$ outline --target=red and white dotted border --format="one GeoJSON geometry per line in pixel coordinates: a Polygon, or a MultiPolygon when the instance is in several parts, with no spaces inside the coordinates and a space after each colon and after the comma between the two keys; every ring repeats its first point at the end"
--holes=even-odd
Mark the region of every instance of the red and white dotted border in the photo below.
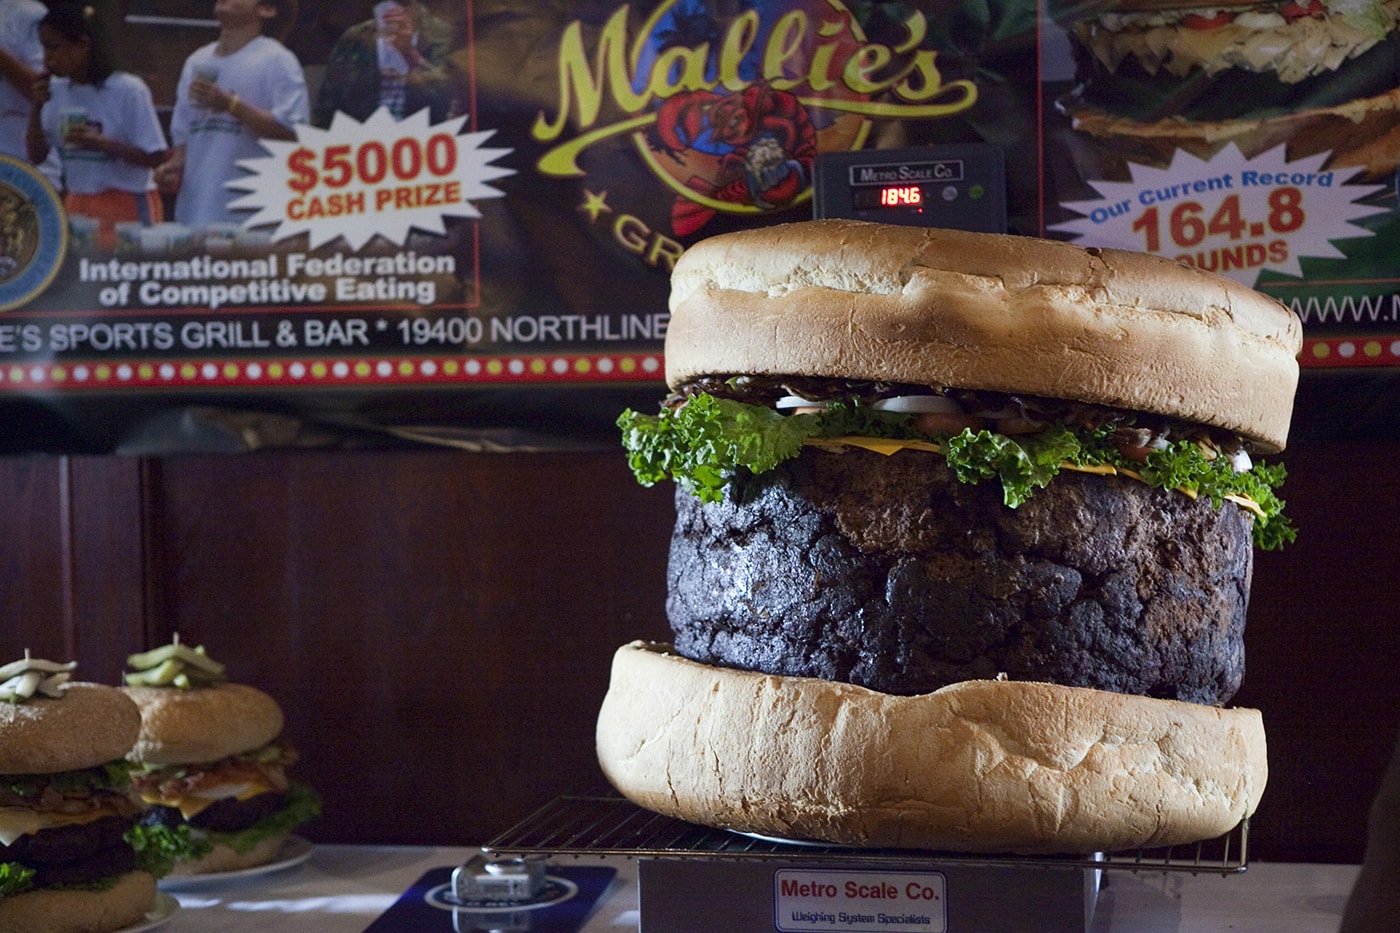
{"type": "MultiPolygon", "coordinates": [[[[653,381],[663,378],[664,362],[660,354],[628,354],[441,356],[291,358],[250,360],[187,359],[84,362],[35,362],[0,364],[0,391],[192,388],[259,388],[396,385],[653,381]]],[[[1303,368],[1400,367],[1400,335],[1390,336],[1315,338],[1306,340],[1298,361],[1303,368]]]]}
{"type": "Polygon", "coordinates": [[[1305,339],[1303,350],[1299,357],[1300,366],[1304,368],[1316,368],[1395,367],[1400,366],[1400,335],[1376,335],[1368,336],[1305,339]]]}
{"type": "Polygon", "coordinates": [[[487,383],[529,383],[651,381],[662,379],[663,361],[659,354],[599,354],[595,355],[502,355],[478,357],[450,356],[384,358],[348,357],[267,359],[261,360],[150,360],[105,362],[31,362],[0,365],[0,391],[189,388],[260,388],[487,383]]]}

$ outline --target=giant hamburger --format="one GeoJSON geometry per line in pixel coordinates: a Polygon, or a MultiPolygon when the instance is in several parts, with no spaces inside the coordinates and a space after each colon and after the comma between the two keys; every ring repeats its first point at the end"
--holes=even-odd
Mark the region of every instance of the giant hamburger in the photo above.
{"type": "Polygon", "coordinates": [[[124,757],[137,736],[140,716],[135,706],[114,687],[68,680],[74,666],[27,657],[0,667],[0,929],[8,933],[105,933],[135,924],[154,908],[157,884],[133,831],[142,805],[132,797],[124,757]]]}
{"type": "Polygon", "coordinates": [[[287,770],[298,756],[283,734],[284,718],[280,705],[267,693],[248,685],[227,681],[223,667],[202,649],[180,644],[177,635],[171,644],[129,657],[124,692],[140,710],[140,732],[130,749],[135,790],[150,807],[145,821],[187,831],[200,849],[175,864],[171,875],[192,875],[234,871],[264,865],[276,859],[296,827],[319,815],[320,800],[310,787],[289,777],[287,770]]]}
{"type": "Polygon", "coordinates": [[[1132,0],[1081,2],[1051,2],[1051,14],[1067,30],[1076,65],[1076,89],[1061,102],[1076,128],[1135,161],[1167,163],[1173,150],[1184,149],[1203,159],[1234,142],[1247,157],[1286,142],[1292,160],[1330,151],[1332,167],[1360,166],[1370,177],[1389,175],[1400,161],[1400,0],[1229,0],[1211,5],[1181,0],[1132,0]]]}
{"type": "Polygon", "coordinates": [[[1287,308],[1232,281],[1151,256],[1037,239],[826,220],[751,230],[707,239],[686,251],[674,269],[665,371],[672,393],[656,417],[629,411],[620,418],[633,469],[644,483],[675,478],[677,518],[670,549],[667,608],[673,644],[632,643],[618,650],[596,730],[600,765],[616,789],[641,806],[687,820],[753,833],[847,844],[994,852],[1083,852],[1172,844],[1220,835],[1255,810],[1267,778],[1261,714],[1225,706],[1243,678],[1243,638],[1254,543],[1274,548],[1293,536],[1275,492],[1284,472],[1254,458],[1284,448],[1296,383],[1300,322],[1287,308]]]}

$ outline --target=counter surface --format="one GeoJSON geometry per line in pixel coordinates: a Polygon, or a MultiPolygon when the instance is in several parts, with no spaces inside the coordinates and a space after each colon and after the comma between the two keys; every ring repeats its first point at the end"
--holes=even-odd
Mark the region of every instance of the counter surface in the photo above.
{"type": "MultiPolygon", "coordinates": [[[[159,929],[160,933],[267,933],[302,931],[309,933],[360,933],[428,870],[461,864],[472,852],[468,848],[319,845],[305,862],[284,870],[240,879],[181,887],[171,891],[181,906],[159,929]]],[[[1180,872],[1111,870],[1100,897],[1093,927],[1094,933],[1167,933],[1171,931],[1229,930],[1239,933],[1335,933],[1358,866],[1340,865],[1253,863],[1245,873],[1226,876],[1180,872]]],[[[616,869],[617,877],[584,928],[585,933],[622,933],[638,930],[637,863],[623,857],[565,858],[559,864],[605,865],[616,869]]]]}

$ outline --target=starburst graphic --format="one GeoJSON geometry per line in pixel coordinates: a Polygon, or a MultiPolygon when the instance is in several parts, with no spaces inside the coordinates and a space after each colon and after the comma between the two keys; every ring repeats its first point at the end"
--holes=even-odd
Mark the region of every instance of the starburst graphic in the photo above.
{"type": "Polygon", "coordinates": [[[482,148],[494,131],[461,134],[465,116],[431,124],[426,108],[397,122],[384,107],[362,122],[338,112],[327,130],[299,124],[296,141],[262,140],[267,156],[239,162],[250,173],[226,184],[231,190],[243,192],[230,206],[253,211],[245,227],[273,226],[274,242],[307,232],[312,249],[341,237],[356,250],[377,234],[402,247],[412,229],[440,235],[445,233],[445,217],[480,218],[475,201],[504,196],[488,182],[513,174],[515,170],[490,164],[512,150],[482,148]]]}
{"type": "Polygon", "coordinates": [[[1066,202],[1062,205],[1084,216],[1052,226],[1054,231],[1071,233],[1080,245],[1119,248],[1155,253],[1229,276],[1251,287],[1265,269],[1301,277],[1303,257],[1342,258],[1346,255],[1333,244],[1337,240],[1375,235],[1355,222],[1386,209],[1357,202],[1383,189],[1383,185],[1349,184],[1360,168],[1324,169],[1328,152],[1289,162],[1282,145],[1248,159],[1233,143],[1206,161],[1180,149],[1166,168],[1130,163],[1131,182],[1090,181],[1100,199],[1066,202]]]}

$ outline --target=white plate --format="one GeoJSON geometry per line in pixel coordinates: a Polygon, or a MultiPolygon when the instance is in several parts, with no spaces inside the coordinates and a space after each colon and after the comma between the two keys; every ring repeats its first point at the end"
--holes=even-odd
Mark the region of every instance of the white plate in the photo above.
{"type": "Polygon", "coordinates": [[[166,923],[179,908],[179,902],[172,896],[158,890],[153,908],[146,913],[143,919],[134,924],[120,929],[115,933],[140,933],[152,930],[166,923]]]}
{"type": "Polygon", "coordinates": [[[306,861],[312,853],[314,847],[310,841],[302,837],[293,835],[286,840],[272,861],[248,868],[222,872],[167,876],[158,882],[160,888],[167,890],[179,890],[268,874],[292,868],[306,861]]]}

